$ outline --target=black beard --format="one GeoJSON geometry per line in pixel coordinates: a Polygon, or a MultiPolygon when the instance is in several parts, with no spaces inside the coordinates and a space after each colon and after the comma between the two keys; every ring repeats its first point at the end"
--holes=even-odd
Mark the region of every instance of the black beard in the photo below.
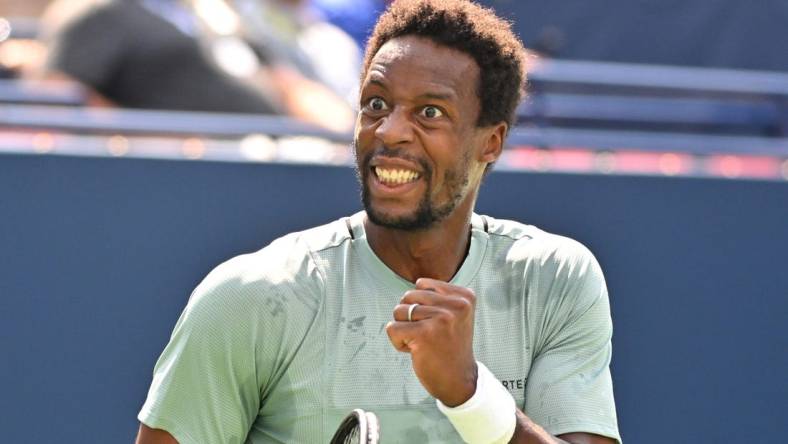
{"type": "MultiPolygon", "coordinates": [[[[451,190],[451,195],[449,201],[442,205],[435,205],[430,198],[432,187],[432,169],[428,163],[422,159],[413,157],[403,153],[401,149],[394,149],[386,147],[382,147],[369,153],[362,159],[357,158],[357,178],[360,184],[361,192],[361,200],[369,220],[379,226],[402,231],[415,231],[429,229],[452,213],[462,198],[462,190],[468,185],[467,165],[464,170],[466,175],[461,176],[455,171],[446,172],[445,183],[451,190]],[[402,158],[419,164],[422,168],[422,176],[426,182],[426,190],[417,207],[411,214],[395,217],[379,211],[372,206],[368,185],[368,178],[371,173],[370,162],[373,155],[395,158],[402,158]]],[[[354,141],[353,147],[357,157],[358,150],[354,141]]]]}

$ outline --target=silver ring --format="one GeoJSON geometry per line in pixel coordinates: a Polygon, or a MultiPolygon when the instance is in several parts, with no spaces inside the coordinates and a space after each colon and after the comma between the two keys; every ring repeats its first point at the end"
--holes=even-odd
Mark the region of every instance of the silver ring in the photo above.
{"type": "Polygon", "coordinates": [[[413,322],[412,315],[416,307],[421,304],[415,303],[413,304],[411,304],[408,309],[408,316],[407,318],[408,322],[413,322]]]}

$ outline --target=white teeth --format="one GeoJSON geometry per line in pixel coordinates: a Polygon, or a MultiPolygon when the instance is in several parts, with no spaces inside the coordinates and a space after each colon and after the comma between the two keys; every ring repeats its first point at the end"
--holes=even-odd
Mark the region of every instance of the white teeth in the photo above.
{"type": "Polygon", "coordinates": [[[420,177],[418,173],[414,171],[402,169],[386,169],[379,167],[375,167],[374,170],[380,181],[389,184],[401,184],[413,181],[420,177]]]}

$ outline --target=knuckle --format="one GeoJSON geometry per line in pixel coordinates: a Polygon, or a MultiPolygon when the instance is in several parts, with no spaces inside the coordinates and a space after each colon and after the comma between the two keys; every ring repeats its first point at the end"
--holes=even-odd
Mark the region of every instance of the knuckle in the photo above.
{"type": "Polygon", "coordinates": [[[395,334],[394,322],[389,322],[385,325],[385,329],[390,338],[391,337],[395,334]]]}
{"type": "Polygon", "coordinates": [[[428,278],[419,278],[414,284],[418,287],[428,286],[432,285],[433,281],[432,279],[428,278]]]}
{"type": "Polygon", "coordinates": [[[416,290],[407,290],[403,295],[400,300],[400,303],[403,304],[415,297],[416,293],[416,290]]]}
{"type": "Polygon", "coordinates": [[[454,316],[451,313],[447,312],[442,312],[433,318],[438,322],[436,323],[438,323],[443,326],[447,326],[452,324],[454,320],[454,316]]]}
{"type": "Polygon", "coordinates": [[[459,315],[463,316],[468,314],[474,311],[474,303],[466,298],[456,298],[454,301],[453,308],[459,315]]]}
{"type": "Polygon", "coordinates": [[[464,292],[463,291],[466,300],[471,304],[475,304],[477,297],[475,293],[472,289],[468,288],[466,288],[464,292]]]}

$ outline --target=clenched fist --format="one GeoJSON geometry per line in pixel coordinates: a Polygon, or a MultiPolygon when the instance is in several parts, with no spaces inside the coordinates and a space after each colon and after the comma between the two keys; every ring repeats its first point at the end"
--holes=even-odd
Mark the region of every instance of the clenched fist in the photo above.
{"type": "Polygon", "coordinates": [[[423,278],[416,280],[416,288],[405,293],[393,312],[394,320],[386,324],[386,330],[393,345],[398,351],[410,353],[414,370],[424,388],[434,397],[447,406],[452,407],[462,404],[472,396],[476,390],[477,368],[472,349],[475,305],[476,295],[469,289],[432,279],[423,278]],[[418,304],[411,312],[411,322],[407,318],[412,304],[418,304]]]}

